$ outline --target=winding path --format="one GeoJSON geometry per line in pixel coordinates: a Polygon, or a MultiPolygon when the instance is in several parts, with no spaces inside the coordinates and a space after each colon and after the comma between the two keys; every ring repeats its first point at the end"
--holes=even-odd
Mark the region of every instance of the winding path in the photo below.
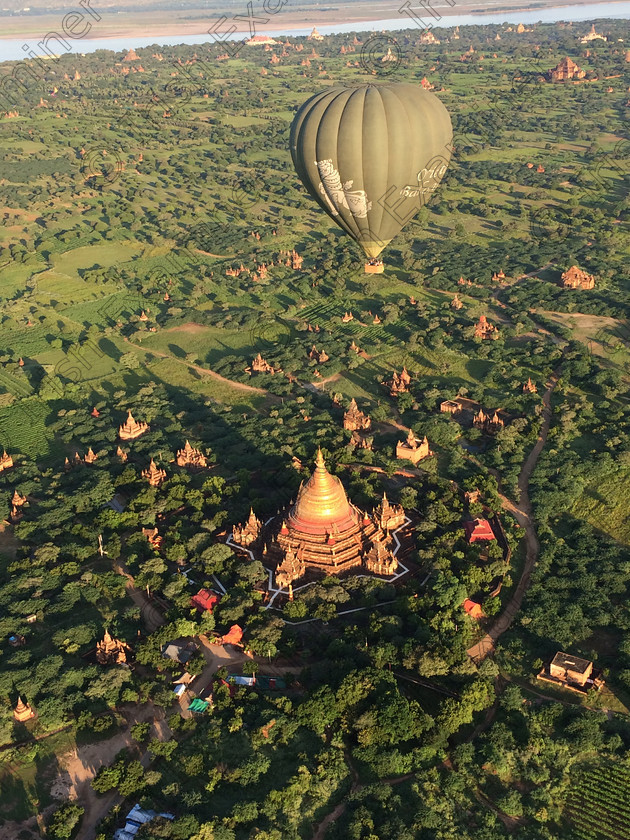
{"type": "Polygon", "coordinates": [[[212,370],[189,362],[183,359],[179,359],[174,355],[132,342],[127,339],[128,344],[146,353],[150,353],[161,358],[167,359],[184,366],[197,372],[208,376],[237,390],[269,396],[269,392],[262,388],[252,386],[224,377],[212,370]]]}
{"type": "MultiPolygon", "coordinates": [[[[313,834],[312,840],[324,840],[328,827],[338,819],[345,811],[347,807],[347,795],[316,827],[313,834]]],[[[345,752],[346,762],[351,772],[353,780],[349,794],[355,793],[363,789],[366,785],[359,782],[359,776],[351,761],[349,754],[345,752]]],[[[380,779],[378,783],[394,786],[402,783],[414,777],[415,773],[411,772],[399,777],[380,779]]]]}
{"type": "Polygon", "coordinates": [[[543,399],[543,420],[538,439],[524,463],[518,479],[519,506],[502,494],[499,494],[504,509],[512,513],[525,532],[526,550],[526,560],[522,575],[514,594],[504,610],[484,637],[466,652],[478,664],[494,652],[496,641],[510,626],[521,607],[524,595],[530,585],[532,572],[538,557],[540,548],[535,527],[529,492],[529,481],[547,439],[552,416],[551,403],[551,396],[558,382],[559,372],[555,371],[550,378],[543,399]]]}
{"type": "Polygon", "coordinates": [[[128,595],[140,609],[141,615],[146,625],[148,632],[152,633],[159,627],[165,623],[164,615],[156,605],[143,590],[136,587],[134,578],[129,572],[125,564],[119,561],[113,563],[113,567],[116,572],[127,579],[126,590],[128,595]]]}

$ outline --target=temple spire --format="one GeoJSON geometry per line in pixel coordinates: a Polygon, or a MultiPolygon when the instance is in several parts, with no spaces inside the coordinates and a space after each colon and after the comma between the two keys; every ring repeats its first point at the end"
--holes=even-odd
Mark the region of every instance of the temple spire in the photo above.
{"type": "Polygon", "coordinates": [[[346,528],[354,525],[357,515],[350,506],[340,479],[330,474],[326,467],[322,450],[318,448],[315,460],[315,468],[310,478],[301,485],[295,505],[293,505],[288,518],[290,525],[302,532],[326,534],[334,523],[346,528]]]}
{"type": "Polygon", "coordinates": [[[30,705],[30,704],[23,701],[22,697],[18,695],[18,699],[13,714],[15,720],[22,723],[32,719],[36,717],[36,713],[30,705]]]}

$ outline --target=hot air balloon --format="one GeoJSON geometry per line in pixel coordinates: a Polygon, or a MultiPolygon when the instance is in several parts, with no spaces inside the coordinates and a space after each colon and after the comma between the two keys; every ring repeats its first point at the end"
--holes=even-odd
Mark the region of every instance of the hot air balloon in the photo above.
{"type": "Polygon", "coordinates": [[[316,94],[307,100],[298,111],[291,127],[290,146],[295,169],[309,193],[338,225],[362,247],[368,259],[364,270],[369,273],[381,273],[384,269],[379,254],[428,200],[445,173],[451,154],[452,126],[448,111],[437,97],[420,86],[407,83],[390,83],[347,88],[335,87],[316,94]]]}

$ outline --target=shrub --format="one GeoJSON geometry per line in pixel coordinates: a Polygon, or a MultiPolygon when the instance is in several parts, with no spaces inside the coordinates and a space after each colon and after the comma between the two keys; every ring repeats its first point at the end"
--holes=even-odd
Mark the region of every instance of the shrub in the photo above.
{"type": "Polygon", "coordinates": [[[66,802],[57,809],[53,814],[47,828],[47,835],[56,840],[68,840],[73,837],[78,829],[85,809],[75,803],[66,802]]]}

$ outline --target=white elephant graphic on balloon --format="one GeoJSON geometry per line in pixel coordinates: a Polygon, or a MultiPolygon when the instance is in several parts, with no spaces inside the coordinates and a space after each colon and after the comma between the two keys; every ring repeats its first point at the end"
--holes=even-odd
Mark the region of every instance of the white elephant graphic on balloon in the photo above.
{"type": "Polygon", "coordinates": [[[362,190],[352,190],[353,180],[349,180],[342,184],[340,174],[333,164],[332,158],[319,161],[315,161],[320,177],[319,190],[327,203],[333,215],[339,215],[339,207],[349,209],[356,218],[364,218],[372,207],[372,202],[368,200],[366,192],[362,190]]]}

